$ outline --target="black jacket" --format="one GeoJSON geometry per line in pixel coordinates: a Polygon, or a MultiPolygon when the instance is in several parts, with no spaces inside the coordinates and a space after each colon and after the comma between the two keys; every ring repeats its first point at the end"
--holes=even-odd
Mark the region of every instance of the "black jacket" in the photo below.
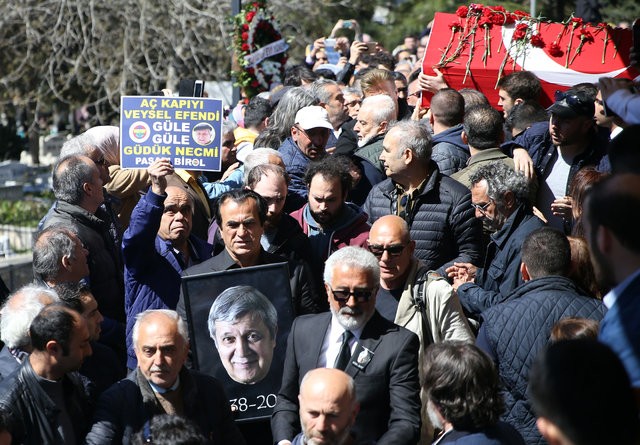
{"type": "MultiPolygon", "coordinates": [[[[60,410],[38,383],[38,379],[28,359],[20,367],[0,384],[0,410],[9,413],[9,430],[12,435],[12,443],[30,445],[64,445],[63,439],[58,430],[57,418],[60,410]]],[[[68,415],[72,422],[76,438],[79,443],[89,428],[92,409],[90,394],[81,377],[75,373],[68,373],[63,378],[63,390],[68,415]]]]}
{"type": "MultiPolygon", "coordinates": [[[[471,195],[468,189],[456,181],[440,173],[435,162],[431,161],[429,168],[431,174],[422,192],[418,197],[412,213],[407,217],[410,228],[411,239],[416,241],[415,256],[424,262],[429,270],[447,267],[455,261],[476,264],[480,262],[481,240],[482,235],[480,222],[474,215],[474,210],[471,204],[471,195]]],[[[384,181],[374,186],[362,208],[369,216],[369,222],[372,223],[384,215],[397,214],[397,202],[398,190],[390,177],[384,181]]],[[[439,273],[445,277],[444,270],[440,269],[439,273]]]]}
{"type": "MultiPolygon", "coordinates": [[[[325,300],[319,290],[309,265],[303,261],[289,260],[281,256],[269,253],[261,249],[258,265],[288,262],[288,266],[292,300],[292,305],[295,316],[305,314],[322,312],[327,309],[325,300]]],[[[183,271],[183,276],[203,274],[213,272],[218,272],[233,269],[239,267],[225,249],[219,254],[197,265],[191,267],[183,271]]],[[[187,321],[183,290],[181,291],[180,298],[176,309],[183,319],[187,321]]]]}
{"type": "MultiPolygon", "coordinates": [[[[114,385],[102,395],[98,403],[91,430],[86,438],[86,444],[91,445],[99,444],[104,445],[130,444],[133,437],[153,415],[164,414],[164,410],[155,396],[148,382],[137,368],[124,379],[114,385]]],[[[244,445],[244,441],[233,420],[227,398],[220,383],[212,377],[183,368],[179,374],[184,398],[184,416],[196,424],[211,445],[234,444],[244,445]]]]}
{"type": "Polygon", "coordinates": [[[110,232],[110,225],[107,213],[99,208],[95,215],[78,206],[62,201],[57,201],[43,224],[43,229],[55,225],[61,225],[73,229],[89,252],[88,261],[90,274],[89,279],[89,285],[102,313],[105,317],[124,323],[125,319],[124,302],[124,284],[123,263],[121,259],[120,246],[116,244],[110,232]]]}
{"type": "Polygon", "coordinates": [[[503,420],[512,425],[521,433],[527,444],[540,444],[544,443],[536,427],[536,419],[529,402],[527,391],[529,371],[539,351],[548,344],[551,329],[561,318],[572,317],[590,318],[600,322],[605,312],[605,308],[599,300],[583,296],[584,292],[567,278],[559,276],[549,276],[528,281],[516,290],[509,301],[495,306],[482,313],[483,322],[478,337],[477,344],[491,356],[497,364],[501,382],[505,389],[504,396],[506,409],[503,420]]]}

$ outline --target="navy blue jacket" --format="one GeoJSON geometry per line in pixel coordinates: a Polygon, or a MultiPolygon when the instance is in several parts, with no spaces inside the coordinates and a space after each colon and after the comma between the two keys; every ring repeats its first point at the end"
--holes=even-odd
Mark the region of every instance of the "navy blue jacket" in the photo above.
{"type": "MultiPolygon", "coordinates": [[[[476,264],[480,261],[481,241],[481,225],[479,220],[475,218],[469,189],[458,182],[440,173],[435,162],[431,162],[428,168],[431,173],[408,218],[412,240],[416,241],[415,256],[424,262],[429,270],[443,269],[456,262],[463,262],[476,264]]],[[[384,181],[374,186],[368,196],[363,208],[368,215],[371,224],[384,215],[397,214],[397,204],[398,190],[390,177],[384,181]]],[[[444,270],[440,270],[440,274],[445,276],[444,270]]]]}
{"type": "MultiPolygon", "coordinates": [[[[125,265],[125,305],[126,317],[127,365],[130,370],[137,366],[131,335],[136,315],[141,312],[151,309],[176,309],[180,294],[181,274],[186,267],[180,255],[176,254],[170,242],[164,240],[157,235],[164,209],[165,196],[158,196],[150,190],[140,200],[132,212],[130,224],[123,237],[123,254],[125,265]]],[[[196,264],[211,257],[212,246],[191,234],[189,240],[191,251],[191,261],[196,264]]]]}
{"type": "Polygon", "coordinates": [[[463,445],[524,445],[525,443],[521,435],[510,425],[504,422],[498,421],[496,425],[484,428],[480,430],[466,431],[453,429],[446,433],[438,443],[438,445],[450,444],[463,445]]]}
{"type": "MultiPolygon", "coordinates": [[[[528,129],[516,137],[514,143],[525,148],[531,157],[537,174],[541,181],[545,179],[549,175],[554,164],[558,156],[556,146],[553,145],[549,131],[549,122],[539,122],[534,124],[528,129]]],[[[587,148],[583,153],[575,157],[571,166],[565,194],[569,194],[569,187],[576,172],[582,168],[589,166],[594,166],[599,172],[606,172],[610,171],[610,166],[606,149],[608,145],[608,140],[602,138],[600,133],[594,130],[590,145],[587,148]]]]}
{"type": "Polygon", "coordinates": [[[574,317],[588,318],[600,321],[604,316],[605,308],[599,300],[583,296],[584,292],[567,278],[559,276],[549,276],[528,281],[516,290],[509,301],[495,306],[482,313],[483,322],[477,340],[477,345],[491,356],[497,364],[501,382],[505,389],[504,395],[506,411],[502,419],[515,427],[523,436],[527,444],[545,444],[537,429],[535,416],[528,400],[527,391],[529,371],[539,351],[548,344],[551,329],[561,318],[574,317]]]}
{"type": "Polygon", "coordinates": [[[478,269],[474,283],[465,283],[458,287],[458,294],[461,303],[467,315],[477,316],[484,310],[509,298],[513,290],[523,283],[520,269],[522,244],[528,235],[533,231],[544,226],[544,222],[534,215],[530,207],[522,204],[515,211],[505,222],[502,228],[490,236],[491,240],[487,248],[483,267],[478,269]]]}
{"type": "Polygon", "coordinates": [[[311,160],[302,152],[292,138],[288,137],[278,149],[281,155],[285,168],[291,179],[288,189],[288,193],[285,210],[288,214],[302,207],[307,201],[308,191],[304,179],[305,172],[311,160]]]}
{"type": "Polygon", "coordinates": [[[470,154],[468,146],[461,140],[461,135],[463,128],[462,123],[433,136],[432,160],[436,162],[441,173],[445,175],[449,176],[466,167],[470,154]]]}

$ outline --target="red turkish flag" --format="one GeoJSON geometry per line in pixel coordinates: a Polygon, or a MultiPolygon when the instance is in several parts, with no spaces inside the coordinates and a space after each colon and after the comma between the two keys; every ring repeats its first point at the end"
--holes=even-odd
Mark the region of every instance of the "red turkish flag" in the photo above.
{"type": "MultiPolygon", "coordinates": [[[[536,74],[542,83],[543,95],[539,100],[543,106],[551,105],[556,90],[565,90],[578,83],[596,83],[599,77],[634,78],[639,74],[634,68],[629,67],[629,52],[632,45],[632,33],[630,29],[626,29],[581,25],[574,28],[572,24],[517,22],[510,25],[492,25],[486,32],[484,27],[478,26],[475,33],[470,35],[459,56],[440,68],[449,86],[454,89],[473,88],[485,94],[493,106],[497,108],[498,96],[497,84],[499,69],[507,57],[501,76],[505,76],[514,71],[528,70],[536,74]],[[521,42],[527,48],[519,54],[516,45],[512,43],[512,37],[518,23],[526,23],[530,27],[534,27],[545,43],[544,48],[532,47],[529,43],[521,42]],[[475,44],[468,74],[464,79],[473,37],[475,44]],[[563,55],[550,53],[551,45],[556,42],[563,55]],[[587,38],[576,56],[576,51],[581,43],[581,33],[587,38]],[[482,61],[489,42],[490,54],[482,61]],[[587,41],[590,34],[592,42],[587,41]]],[[[445,49],[451,43],[445,59],[453,54],[460,40],[463,31],[458,31],[451,40],[452,32],[448,24],[459,22],[464,26],[466,20],[475,21],[475,18],[460,18],[454,14],[436,13],[429,41],[423,61],[423,73],[430,75],[435,74],[432,68],[440,63],[445,49]]],[[[428,106],[431,95],[424,94],[422,106],[428,106]]]]}

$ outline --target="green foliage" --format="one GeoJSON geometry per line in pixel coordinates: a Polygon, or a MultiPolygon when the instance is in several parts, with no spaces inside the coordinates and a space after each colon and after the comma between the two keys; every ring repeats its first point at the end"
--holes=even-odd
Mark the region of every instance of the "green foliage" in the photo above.
{"type": "Polygon", "coordinates": [[[42,218],[47,212],[49,208],[49,204],[43,201],[30,200],[24,201],[16,201],[0,200],[0,220],[4,224],[10,224],[15,225],[35,227],[42,218]]]}

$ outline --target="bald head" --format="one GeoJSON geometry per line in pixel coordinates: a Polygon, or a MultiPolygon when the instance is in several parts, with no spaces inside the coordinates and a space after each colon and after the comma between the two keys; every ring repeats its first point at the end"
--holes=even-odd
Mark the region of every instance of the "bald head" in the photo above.
{"type": "Polygon", "coordinates": [[[375,255],[379,262],[380,270],[380,284],[384,289],[391,290],[397,289],[403,287],[411,266],[411,263],[415,249],[415,242],[411,240],[409,227],[403,219],[395,215],[387,215],[375,221],[370,230],[368,242],[369,250],[375,255]]]}
{"type": "Polygon", "coordinates": [[[359,404],[356,399],[355,386],[352,378],[342,370],[331,368],[318,368],[308,372],[302,380],[299,397],[300,407],[300,418],[304,434],[309,444],[322,443],[329,443],[339,445],[344,444],[349,437],[350,431],[359,410],[359,404]]]}
{"type": "Polygon", "coordinates": [[[370,239],[377,238],[383,235],[391,235],[400,239],[404,242],[410,242],[410,236],[409,227],[405,220],[396,215],[387,215],[380,218],[374,222],[370,230],[370,239]]]}

